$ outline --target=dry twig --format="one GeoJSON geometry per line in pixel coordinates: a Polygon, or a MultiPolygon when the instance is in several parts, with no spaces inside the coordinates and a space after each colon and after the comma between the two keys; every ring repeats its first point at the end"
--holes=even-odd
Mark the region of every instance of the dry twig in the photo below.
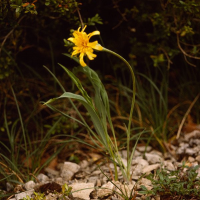
{"type": "Polygon", "coordinates": [[[178,139],[180,136],[181,131],[186,119],[192,108],[198,99],[200,95],[200,92],[193,101],[186,112],[182,120],[178,130],[176,139],[178,139]]]}
{"type": "Polygon", "coordinates": [[[194,66],[196,67],[197,66],[189,62],[186,58],[187,57],[200,60],[200,57],[195,56],[191,55],[184,51],[180,44],[180,41],[178,33],[177,34],[177,44],[179,48],[184,55],[186,61],[189,65],[194,66]]]}
{"type": "Polygon", "coordinates": [[[8,38],[13,32],[15,29],[19,24],[25,16],[22,16],[18,21],[17,23],[13,28],[5,37],[2,43],[1,42],[0,50],[0,54],[1,56],[1,51],[5,43],[8,38]]]}

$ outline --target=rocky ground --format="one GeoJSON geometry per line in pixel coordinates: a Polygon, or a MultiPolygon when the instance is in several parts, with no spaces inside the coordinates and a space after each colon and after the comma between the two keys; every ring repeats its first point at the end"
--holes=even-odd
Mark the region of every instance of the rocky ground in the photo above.
{"type": "MultiPolygon", "coordinates": [[[[83,160],[78,164],[70,162],[59,163],[56,167],[56,169],[46,168],[44,174],[39,174],[36,178],[37,182],[31,181],[14,188],[15,192],[15,195],[11,196],[9,200],[19,200],[28,196],[33,197],[35,192],[39,192],[44,193],[47,200],[64,199],[62,191],[63,184],[65,187],[65,199],[76,200],[105,199],[120,200],[124,199],[120,196],[121,191],[126,193],[127,196],[131,196],[130,200],[139,199],[146,199],[146,196],[138,193],[142,184],[147,187],[145,188],[151,189],[152,185],[151,181],[141,175],[153,173],[159,168],[164,167],[171,171],[176,170],[178,166],[182,166],[182,161],[185,161],[188,166],[195,166],[200,164],[200,130],[195,130],[187,134],[182,135],[175,145],[167,145],[168,152],[164,155],[160,152],[155,150],[150,146],[137,146],[132,162],[132,182],[128,183],[125,182],[119,168],[119,176],[118,181],[113,181],[114,167],[112,163],[102,161],[102,158],[98,159],[98,155],[96,155],[96,160],[83,160]],[[72,187],[72,192],[68,187],[72,187]]],[[[123,161],[126,166],[126,150],[120,152],[123,158],[123,161]]],[[[13,186],[9,183],[7,183],[7,191],[13,190],[13,186]]],[[[158,200],[162,199],[159,195],[149,198],[158,200]]],[[[197,169],[198,176],[200,177],[200,169],[197,169]]]]}

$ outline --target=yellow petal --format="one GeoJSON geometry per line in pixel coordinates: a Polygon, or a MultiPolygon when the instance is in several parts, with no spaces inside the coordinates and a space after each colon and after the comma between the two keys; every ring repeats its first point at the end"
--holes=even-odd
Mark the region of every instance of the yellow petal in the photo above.
{"type": "Polygon", "coordinates": [[[88,34],[89,40],[92,36],[96,35],[100,35],[100,32],[98,31],[93,31],[93,32],[88,34]]]}
{"type": "Polygon", "coordinates": [[[76,42],[76,39],[71,37],[71,38],[66,39],[74,43],[76,42]]]}
{"type": "Polygon", "coordinates": [[[74,31],[73,34],[74,37],[76,38],[78,36],[79,32],[78,31],[74,31]]]}
{"type": "Polygon", "coordinates": [[[80,63],[82,67],[83,67],[87,66],[83,59],[84,55],[84,53],[81,53],[80,56],[80,63]]]}
{"type": "Polygon", "coordinates": [[[81,32],[84,32],[85,28],[86,30],[87,25],[85,25],[81,32]]]}
{"type": "Polygon", "coordinates": [[[88,47],[89,46],[94,49],[97,50],[101,51],[102,49],[103,51],[103,47],[99,44],[97,43],[99,42],[95,41],[91,43],[88,43],[88,47]]]}
{"type": "Polygon", "coordinates": [[[103,49],[103,47],[99,44],[98,44],[94,47],[92,48],[100,51],[104,50],[103,49]]]}
{"type": "Polygon", "coordinates": [[[92,42],[87,45],[94,49],[101,51],[103,50],[103,48],[100,44],[99,45],[97,41],[93,42],[92,42]]]}
{"type": "Polygon", "coordinates": [[[80,53],[80,51],[79,50],[75,50],[73,51],[71,56],[73,56],[80,53]]]}
{"type": "Polygon", "coordinates": [[[95,42],[91,42],[86,45],[89,47],[93,48],[99,43],[97,41],[93,41],[95,42]]]}
{"type": "Polygon", "coordinates": [[[96,54],[91,53],[94,51],[86,51],[86,54],[90,60],[94,60],[94,59],[96,56],[96,54]]]}

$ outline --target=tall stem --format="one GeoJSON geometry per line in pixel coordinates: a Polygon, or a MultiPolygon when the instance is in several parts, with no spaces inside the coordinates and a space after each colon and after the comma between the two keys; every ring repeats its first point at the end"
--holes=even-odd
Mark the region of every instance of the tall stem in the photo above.
{"type": "MultiPolygon", "coordinates": [[[[133,90],[133,94],[132,99],[130,112],[128,125],[127,136],[127,159],[129,159],[129,155],[130,139],[130,134],[131,124],[133,112],[135,101],[135,95],[136,91],[135,84],[135,76],[133,70],[131,66],[123,57],[116,53],[108,49],[104,48],[103,47],[103,51],[110,53],[116,56],[122,60],[128,67],[131,73],[132,80],[133,90]]],[[[129,174],[128,170],[127,173],[129,174]]]]}

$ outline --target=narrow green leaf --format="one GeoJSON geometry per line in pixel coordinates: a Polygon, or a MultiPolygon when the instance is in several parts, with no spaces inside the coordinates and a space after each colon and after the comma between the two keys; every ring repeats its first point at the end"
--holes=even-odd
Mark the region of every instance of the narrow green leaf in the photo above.
{"type": "Polygon", "coordinates": [[[58,97],[54,99],[68,98],[77,100],[83,104],[83,105],[89,113],[91,117],[91,119],[94,125],[95,129],[99,135],[102,141],[102,142],[107,149],[108,147],[108,146],[107,142],[104,128],[101,121],[94,108],[89,104],[85,98],[80,95],[75,94],[68,92],[63,93],[60,97],[58,97]]]}
{"type": "Polygon", "coordinates": [[[65,67],[63,65],[59,64],[65,71],[69,75],[72,80],[76,85],[80,91],[83,96],[91,106],[92,104],[93,106],[91,98],[89,96],[83,87],[80,80],[69,70],[65,67]]]}

